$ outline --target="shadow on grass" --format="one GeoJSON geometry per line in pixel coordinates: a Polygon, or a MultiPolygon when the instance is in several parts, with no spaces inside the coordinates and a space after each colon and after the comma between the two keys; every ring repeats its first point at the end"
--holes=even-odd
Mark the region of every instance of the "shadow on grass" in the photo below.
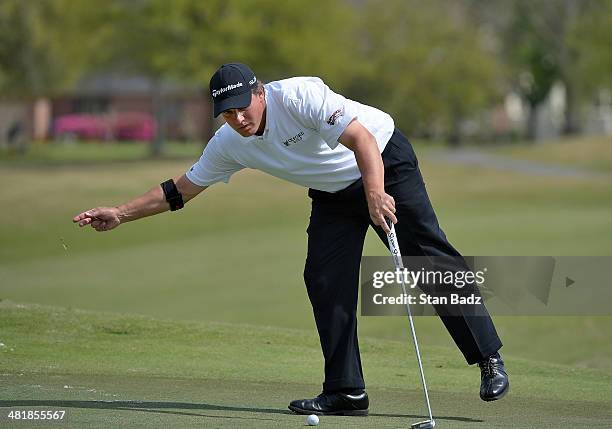
{"type": "MultiPolygon", "coordinates": [[[[249,420],[253,418],[230,416],[207,415],[198,413],[186,412],[177,410],[188,410],[246,412],[272,414],[295,415],[290,410],[267,408],[238,407],[200,403],[168,402],[115,401],[89,401],[67,400],[0,400],[0,407],[35,407],[40,406],[62,408],[98,409],[119,410],[129,410],[154,413],[220,418],[249,420]],[[175,411],[168,411],[164,409],[175,409],[175,411]]],[[[401,414],[392,414],[370,413],[369,417],[382,417],[422,419],[428,417],[423,415],[401,414]]],[[[452,416],[435,416],[435,420],[444,420],[477,423],[483,423],[484,420],[452,416]]],[[[274,420],[265,418],[254,418],[260,420],[274,420]]]]}

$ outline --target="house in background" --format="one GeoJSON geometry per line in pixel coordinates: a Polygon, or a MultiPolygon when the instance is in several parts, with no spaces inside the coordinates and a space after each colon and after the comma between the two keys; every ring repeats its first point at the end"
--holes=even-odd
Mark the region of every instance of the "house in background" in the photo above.
{"type": "MultiPolygon", "coordinates": [[[[7,115],[2,115],[8,120],[0,122],[3,138],[8,132],[10,127],[18,122],[27,139],[42,140],[52,140],[56,138],[55,132],[57,121],[70,116],[80,118],[88,118],[92,122],[112,123],[142,121],[146,118],[154,124],[154,131],[161,128],[166,139],[176,141],[207,141],[212,133],[211,105],[205,86],[187,85],[169,81],[164,81],[159,84],[145,76],[128,76],[116,74],[99,74],[89,76],[80,81],[73,90],[48,98],[41,98],[31,101],[16,101],[11,103],[10,107],[4,102],[7,115]]],[[[107,140],[123,138],[110,130],[105,136],[107,140]]]]}
{"type": "MultiPolygon", "coordinates": [[[[45,141],[76,137],[67,131],[64,136],[55,133],[64,118],[73,120],[62,122],[84,127],[92,133],[90,139],[100,141],[123,140],[139,140],[150,141],[158,130],[162,130],[166,139],[176,141],[207,142],[222,121],[212,119],[211,105],[206,85],[188,85],[166,80],[159,86],[152,79],[142,76],[131,76],[109,73],[88,76],[76,85],[74,89],[63,94],[48,98],[14,100],[0,99],[0,146],[11,145],[19,147],[32,140],[45,141]],[[141,125],[138,130],[134,130],[134,123],[141,125]]],[[[508,93],[503,104],[494,106],[478,117],[462,123],[462,134],[470,141],[502,141],[519,139],[523,136],[529,109],[516,93],[508,93]]],[[[582,135],[612,135],[612,92],[601,91],[595,103],[588,103],[580,106],[579,113],[582,135]]],[[[564,88],[556,84],[548,99],[538,108],[535,135],[537,140],[558,138],[561,134],[565,97],[564,88]]]]}

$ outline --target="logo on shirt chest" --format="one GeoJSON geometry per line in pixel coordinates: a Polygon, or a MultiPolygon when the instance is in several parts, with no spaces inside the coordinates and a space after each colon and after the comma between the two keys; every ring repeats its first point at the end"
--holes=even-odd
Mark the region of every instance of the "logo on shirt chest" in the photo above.
{"type": "Polygon", "coordinates": [[[292,137],[282,142],[283,145],[287,147],[298,142],[302,140],[305,133],[302,131],[299,132],[299,133],[292,137]]]}

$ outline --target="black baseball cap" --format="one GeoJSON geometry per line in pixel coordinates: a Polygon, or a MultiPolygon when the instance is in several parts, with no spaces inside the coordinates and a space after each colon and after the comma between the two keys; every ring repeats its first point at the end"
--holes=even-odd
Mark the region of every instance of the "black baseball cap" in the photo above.
{"type": "Polygon", "coordinates": [[[251,91],[256,85],[257,79],[254,73],[247,65],[239,63],[229,63],[221,66],[213,75],[210,81],[210,91],[214,107],[214,117],[216,117],[224,111],[229,109],[238,108],[244,108],[249,106],[251,102],[251,91]]]}

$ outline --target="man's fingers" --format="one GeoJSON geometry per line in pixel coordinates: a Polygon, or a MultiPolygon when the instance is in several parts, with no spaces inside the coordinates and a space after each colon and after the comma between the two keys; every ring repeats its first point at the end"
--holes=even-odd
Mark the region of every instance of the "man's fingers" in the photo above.
{"type": "Polygon", "coordinates": [[[91,224],[95,228],[97,227],[92,222],[102,222],[102,219],[98,216],[102,213],[97,209],[91,209],[77,215],[72,218],[73,222],[78,224],[81,228],[91,224]]]}
{"type": "Polygon", "coordinates": [[[378,216],[383,218],[384,220],[389,219],[394,224],[398,223],[397,222],[397,218],[395,215],[396,210],[394,206],[390,204],[386,204],[382,206],[378,216]]]}
{"type": "Polygon", "coordinates": [[[84,212],[73,217],[73,222],[76,223],[88,217],[90,217],[84,212]]]}
{"type": "Polygon", "coordinates": [[[98,208],[91,209],[81,213],[73,217],[73,222],[77,223],[81,228],[90,225],[95,230],[99,232],[108,231],[115,228],[120,223],[110,208],[104,207],[96,207],[98,208]]]}
{"type": "Polygon", "coordinates": [[[91,223],[94,220],[91,218],[87,218],[80,220],[79,223],[78,223],[80,227],[83,227],[91,223]]]}
{"type": "Polygon", "coordinates": [[[374,221],[375,224],[381,227],[386,234],[388,234],[390,233],[390,229],[383,215],[378,215],[374,221]]]}
{"type": "Polygon", "coordinates": [[[395,207],[383,207],[383,214],[379,217],[382,219],[380,225],[382,227],[386,234],[389,234],[391,231],[387,221],[388,218],[392,223],[392,224],[396,224],[398,221],[396,216],[395,215],[395,207]]]}
{"type": "Polygon", "coordinates": [[[96,218],[95,210],[89,210],[84,212],[83,212],[73,217],[73,222],[77,223],[79,221],[91,218],[96,218]]]}
{"type": "Polygon", "coordinates": [[[386,218],[390,219],[393,224],[396,224],[397,222],[397,218],[395,215],[395,210],[389,209],[388,209],[385,215],[386,218]]]}
{"type": "Polygon", "coordinates": [[[395,224],[398,222],[397,218],[394,213],[395,212],[394,208],[385,207],[376,214],[372,216],[372,220],[374,224],[379,226],[383,229],[386,234],[390,234],[390,229],[387,222],[387,219],[391,220],[392,223],[395,224]]]}

